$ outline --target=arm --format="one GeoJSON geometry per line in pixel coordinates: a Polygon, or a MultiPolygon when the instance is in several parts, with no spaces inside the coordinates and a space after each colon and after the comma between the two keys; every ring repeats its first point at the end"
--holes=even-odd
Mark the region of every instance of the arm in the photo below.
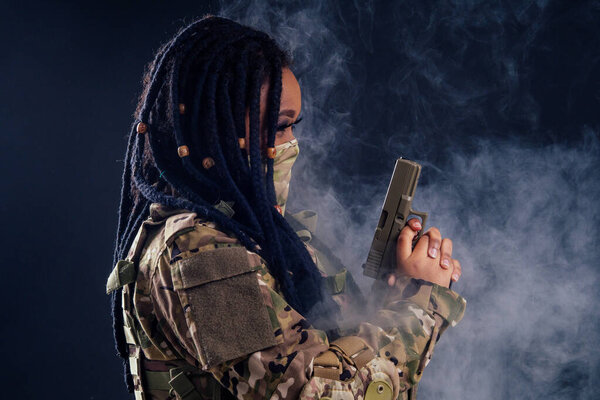
{"type": "MultiPolygon", "coordinates": [[[[215,246],[203,245],[198,252],[192,252],[190,233],[182,236],[175,242],[181,252],[173,264],[168,251],[160,258],[153,281],[152,297],[164,329],[179,353],[191,362],[208,371],[232,393],[242,399],[277,398],[321,398],[327,390],[343,383],[313,376],[313,359],[328,349],[330,344],[325,333],[309,326],[301,315],[291,308],[277,292],[277,285],[258,256],[248,252],[247,267],[239,269],[246,272],[236,275],[235,271],[225,278],[220,277],[212,281],[197,276],[194,281],[185,270],[201,269],[214,254],[215,246]],[[239,280],[241,276],[252,276],[258,295],[256,299],[264,313],[258,310],[252,315],[242,313],[248,308],[248,301],[241,304],[226,299],[239,299],[240,288],[229,287],[234,291],[215,301],[229,303],[221,318],[226,321],[224,335],[219,334],[219,325],[218,320],[194,317],[193,309],[198,307],[193,297],[203,297],[202,291],[226,288],[217,286],[227,281],[239,280]],[[215,339],[222,342],[222,350],[209,344],[215,339]],[[270,338],[259,333],[263,331],[270,331],[270,338]],[[250,341],[245,336],[250,332],[254,333],[250,341]],[[242,314],[235,311],[236,307],[241,307],[242,314]],[[166,286],[175,290],[163,290],[166,286]]],[[[437,323],[435,311],[429,310],[429,301],[419,304],[403,297],[409,294],[399,280],[395,287],[388,288],[387,304],[370,323],[361,324],[359,334],[377,354],[357,371],[337,349],[334,353],[340,362],[342,374],[341,378],[346,380],[343,390],[353,394],[364,393],[372,379],[384,379],[396,394],[411,386],[415,380],[415,366],[427,349],[434,329],[414,329],[421,324],[419,320],[437,323]]],[[[429,285],[432,289],[417,290],[421,294],[413,299],[424,299],[428,290],[430,297],[434,286],[429,285]]],[[[252,286],[251,280],[247,280],[241,286],[252,286]]],[[[440,332],[443,324],[440,318],[440,332]]]]}

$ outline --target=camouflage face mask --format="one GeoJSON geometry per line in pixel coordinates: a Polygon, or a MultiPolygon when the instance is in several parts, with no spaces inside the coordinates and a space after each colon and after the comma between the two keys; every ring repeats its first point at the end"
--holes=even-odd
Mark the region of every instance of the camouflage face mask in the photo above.
{"type": "Polygon", "coordinates": [[[286,204],[289,192],[289,185],[291,177],[291,173],[292,167],[299,154],[299,148],[297,139],[292,140],[275,147],[276,153],[273,166],[274,186],[277,203],[281,209],[281,214],[284,215],[286,204]]]}

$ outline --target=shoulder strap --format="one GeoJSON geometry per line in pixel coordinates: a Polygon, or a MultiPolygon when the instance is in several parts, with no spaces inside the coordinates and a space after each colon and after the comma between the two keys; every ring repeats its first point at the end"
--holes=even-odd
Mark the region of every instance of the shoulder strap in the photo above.
{"type": "Polygon", "coordinates": [[[331,250],[328,246],[315,235],[317,220],[317,213],[310,210],[305,210],[294,214],[286,213],[285,219],[300,237],[303,241],[308,242],[310,241],[310,245],[317,251],[317,257],[321,262],[327,266],[322,268],[333,271],[327,280],[332,294],[337,294],[347,290],[351,291],[361,304],[365,303],[360,289],[352,277],[351,273],[348,273],[343,263],[331,250]]]}
{"type": "Polygon", "coordinates": [[[197,214],[193,212],[187,212],[173,215],[166,219],[165,226],[165,240],[167,245],[171,245],[175,238],[180,235],[184,233],[188,232],[194,229],[195,221],[197,214]]]}

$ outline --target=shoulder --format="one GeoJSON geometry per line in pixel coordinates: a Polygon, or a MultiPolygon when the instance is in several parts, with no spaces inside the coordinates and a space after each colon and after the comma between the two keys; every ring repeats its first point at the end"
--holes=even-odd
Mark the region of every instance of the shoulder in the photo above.
{"type": "Polygon", "coordinates": [[[182,212],[170,216],[165,220],[158,244],[162,251],[158,251],[160,258],[158,265],[173,273],[181,269],[182,265],[189,267],[194,266],[209,267],[213,268],[219,265],[240,264],[249,268],[256,267],[264,264],[264,260],[256,253],[248,251],[233,234],[226,232],[218,227],[215,223],[201,219],[194,212],[182,212]]]}
{"type": "Polygon", "coordinates": [[[194,254],[206,252],[220,248],[224,248],[243,247],[235,236],[220,229],[217,225],[212,222],[201,219],[194,213],[183,213],[171,216],[165,221],[164,229],[163,244],[170,257],[170,262],[174,263],[182,259],[188,258],[194,254]]]}

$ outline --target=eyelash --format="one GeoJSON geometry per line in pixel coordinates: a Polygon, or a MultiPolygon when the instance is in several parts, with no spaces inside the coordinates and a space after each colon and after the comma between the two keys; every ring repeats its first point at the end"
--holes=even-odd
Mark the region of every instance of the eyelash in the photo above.
{"type": "Polygon", "coordinates": [[[301,122],[303,118],[301,117],[299,117],[292,123],[286,125],[282,125],[277,127],[277,132],[281,132],[287,129],[288,128],[292,127],[293,130],[294,128],[294,126],[300,122],[301,122]]]}

